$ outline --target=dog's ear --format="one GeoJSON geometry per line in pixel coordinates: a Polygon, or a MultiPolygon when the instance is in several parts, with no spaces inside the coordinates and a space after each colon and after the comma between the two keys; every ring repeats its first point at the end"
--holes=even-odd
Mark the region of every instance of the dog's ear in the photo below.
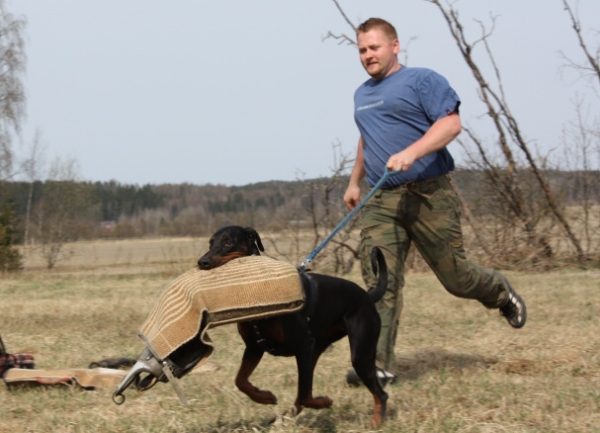
{"type": "Polygon", "coordinates": [[[259,235],[256,230],[251,227],[246,227],[245,230],[247,233],[249,238],[254,240],[254,242],[259,250],[264,253],[264,248],[259,235]]]}

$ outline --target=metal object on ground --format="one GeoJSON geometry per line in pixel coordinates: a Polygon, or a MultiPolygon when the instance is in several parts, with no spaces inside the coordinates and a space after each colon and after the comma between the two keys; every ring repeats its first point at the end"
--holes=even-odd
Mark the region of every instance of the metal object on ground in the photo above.
{"type": "Polygon", "coordinates": [[[112,397],[115,404],[120,405],[124,403],[125,399],[123,392],[133,383],[139,383],[140,374],[147,373],[155,378],[149,381],[147,386],[143,389],[148,389],[160,380],[169,381],[182,402],[187,405],[188,403],[182,389],[173,374],[167,360],[161,361],[147,348],[134,365],[126,376],[122,379],[112,397]]]}

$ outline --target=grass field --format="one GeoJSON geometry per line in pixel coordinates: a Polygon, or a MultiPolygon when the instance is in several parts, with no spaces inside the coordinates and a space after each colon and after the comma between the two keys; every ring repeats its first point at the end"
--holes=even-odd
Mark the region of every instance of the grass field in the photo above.
{"type": "MultiPolygon", "coordinates": [[[[400,373],[398,383],[386,388],[390,396],[387,420],[379,431],[388,432],[600,432],[600,271],[563,271],[539,274],[509,273],[512,282],[528,303],[529,321],[523,329],[514,331],[496,311],[488,311],[475,302],[460,300],[446,293],[431,273],[411,273],[407,279],[404,309],[396,352],[400,373]]],[[[315,374],[315,394],[328,394],[334,401],[333,408],[321,411],[305,410],[294,420],[280,416],[291,407],[295,396],[296,372],[294,359],[266,356],[251,379],[259,387],[273,391],[279,398],[278,406],[260,406],[236,390],[233,381],[244,347],[232,324],[210,331],[216,349],[207,372],[190,374],[179,381],[191,404],[183,407],[169,384],[161,384],[142,394],[128,388],[124,405],[118,406],[111,401],[112,387],[88,391],[64,386],[10,390],[0,385],[0,432],[321,432],[367,432],[373,404],[371,396],[364,388],[348,388],[343,379],[350,365],[349,352],[345,339],[322,356],[315,374]]],[[[31,262],[26,273],[0,281],[0,332],[10,352],[33,352],[38,369],[85,368],[92,361],[114,356],[137,357],[145,346],[136,334],[162,289],[175,275],[193,266],[197,253],[205,248],[205,241],[161,240],[150,242],[103,244],[103,253],[83,249],[64,266],[49,272],[31,262]]],[[[358,275],[350,277],[360,283],[358,275]]]]}

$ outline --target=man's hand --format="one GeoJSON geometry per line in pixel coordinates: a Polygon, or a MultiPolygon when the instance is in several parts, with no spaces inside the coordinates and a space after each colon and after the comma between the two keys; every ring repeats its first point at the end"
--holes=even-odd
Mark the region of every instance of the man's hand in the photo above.
{"type": "Polygon", "coordinates": [[[360,201],[360,187],[357,185],[349,185],[343,198],[344,202],[349,210],[352,211],[357,206],[360,201]]]}
{"type": "Polygon", "coordinates": [[[391,155],[386,165],[389,171],[408,171],[414,163],[416,159],[410,151],[410,147],[398,153],[391,155]]]}

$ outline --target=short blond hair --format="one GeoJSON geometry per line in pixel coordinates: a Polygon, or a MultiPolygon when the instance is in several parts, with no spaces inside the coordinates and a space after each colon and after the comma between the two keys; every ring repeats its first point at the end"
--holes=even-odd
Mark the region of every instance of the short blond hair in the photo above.
{"type": "Polygon", "coordinates": [[[395,28],[392,24],[385,20],[380,18],[369,18],[357,27],[357,32],[356,30],[357,35],[361,33],[365,33],[373,29],[377,29],[381,30],[384,35],[391,41],[398,39],[397,33],[395,28]]]}

